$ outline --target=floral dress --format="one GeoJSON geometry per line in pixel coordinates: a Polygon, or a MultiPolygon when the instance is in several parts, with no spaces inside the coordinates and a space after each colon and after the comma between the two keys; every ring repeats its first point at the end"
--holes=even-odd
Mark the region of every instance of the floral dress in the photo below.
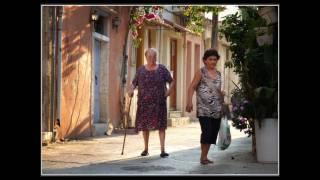
{"type": "Polygon", "coordinates": [[[173,79],[170,73],[164,65],[159,64],[156,70],[148,71],[145,66],[141,66],[137,71],[132,83],[135,87],[138,86],[138,104],[135,125],[136,131],[144,131],[162,129],[167,129],[167,112],[165,92],[167,91],[166,83],[171,83],[173,79]]]}

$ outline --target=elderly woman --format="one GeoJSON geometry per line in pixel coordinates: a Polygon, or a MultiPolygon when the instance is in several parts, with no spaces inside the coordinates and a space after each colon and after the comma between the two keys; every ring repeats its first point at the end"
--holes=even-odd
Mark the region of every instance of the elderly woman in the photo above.
{"type": "Polygon", "coordinates": [[[215,49],[209,49],[204,53],[203,60],[205,66],[198,70],[195,75],[193,80],[188,89],[188,93],[186,111],[190,113],[193,109],[192,98],[194,91],[196,91],[197,109],[197,116],[199,119],[202,133],[200,142],[201,144],[201,152],[200,163],[203,164],[213,163],[213,161],[209,160],[207,156],[211,144],[216,144],[216,141],[220,126],[221,118],[223,97],[225,93],[221,91],[221,74],[216,68],[217,63],[220,57],[218,53],[215,49]]]}
{"type": "Polygon", "coordinates": [[[172,91],[174,86],[174,82],[172,78],[170,73],[164,65],[158,64],[156,62],[157,57],[157,53],[155,49],[151,48],[146,50],[145,55],[147,60],[147,64],[143,66],[139,67],[134,78],[130,89],[128,93],[132,98],[134,89],[138,86],[138,105],[136,119],[136,131],[143,131],[144,145],[144,150],[141,154],[141,156],[146,156],[149,154],[148,152],[149,130],[159,130],[160,143],[161,147],[161,152],[160,156],[165,157],[169,155],[169,154],[165,152],[165,130],[167,127],[167,115],[166,98],[170,95],[172,91]],[[170,83],[169,89],[166,88],[166,83],[170,83]]]}

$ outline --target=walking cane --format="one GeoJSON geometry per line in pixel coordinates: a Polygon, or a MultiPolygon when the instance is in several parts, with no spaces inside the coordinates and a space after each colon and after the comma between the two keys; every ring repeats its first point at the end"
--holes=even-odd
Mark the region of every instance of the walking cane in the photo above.
{"type": "Polygon", "coordinates": [[[124,137],[122,151],[121,155],[123,155],[125,142],[126,136],[126,130],[127,120],[129,115],[131,103],[132,97],[128,96],[129,97],[129,101],[128,106],[125,107],[125,112],[124,127],[124,137]]]}

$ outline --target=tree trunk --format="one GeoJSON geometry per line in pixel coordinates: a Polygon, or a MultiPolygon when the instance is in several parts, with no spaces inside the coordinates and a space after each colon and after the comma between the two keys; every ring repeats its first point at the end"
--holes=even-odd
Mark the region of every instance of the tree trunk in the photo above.
{"type": "Polygon", "coordinates": [[[255,134],[253,134],[252,137],[252,152],[255,157],[256,154],[256,141],[255,134]]]}
{"type": "Polygon", "coordinates": [[[256,157],[256,142],[255,129],[255,125],[253,125],[252,130],[253,130],[252,139],[252,152],[254,157],[256,157]]]}
{"type": "MultiPolygon", "coordinates": [[[[124,128],[124,116],[125,100],[125,96],[124,94],[126,93],[124,88],[126,81],[125,77],[125,73],[127,66],[127,58],[128,60],[127,49],[128,38],[130,31],[129,32],[130,17],[129,19],[128,28],[126,31],[124,44],[123,49],[123,60],[121,68],[120,86],[120,114],[121,122],[120,126],[123,126],[124,128]]],[[[129,9],[129,18],[131,13],[131,12],[133,8],[131,6],[129,9]]]]}
{"type": "Polygon", "coordinates": [[[213,11],[212,13],[212,29],[211,44],[211,48],[217,49],[217,37],[218,39],[217,35],[218,36],[217,30],[218,32],[218,14],[215,14],[213,11]]]}

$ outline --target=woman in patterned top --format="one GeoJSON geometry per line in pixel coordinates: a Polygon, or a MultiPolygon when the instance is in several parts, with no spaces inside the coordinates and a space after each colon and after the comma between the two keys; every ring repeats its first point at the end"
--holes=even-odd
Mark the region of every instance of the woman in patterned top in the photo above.
{"type": "Polygon", "coordinates": [[[196,91],[197,109],[197,116],[199,119],[202,133],[200,142],[201,144],[201,152],[200,163],[203,164],[213,163],[213,161],[209,160],[207,156],[211,144],[216,144],[216,141],[220,126],[221,118],[221,110],[223,101],[223,97],[225,94],[221,89],[221,74],[216,68],[217,63],[220,57],[218,53],[215,49],[209,49],[204,53],[203,60],[205,66],[198,70],[195,75],[193,80],[188,89],[188,93],[186,111],[189,112],[193,111],[192,98],[194,91],[196,91]]]}
{"type": "Polygon", "coordinates": [[[147,64],[143,66],[139,67],[134,78],[132,82],[131,88],[128,93],[132,98],[134,89],[138,86],[138,106],[136,116],[136,131],[143,131],[144,145],[144,150],[141,154],[141,156],[148,156],[148,150],[149,130],[159,130],[160,143],[161,147],[161,152],[160,156],[165,157],[169,155],[169,154],[165,152],[164,142],[165,140],[165,130],[167,127],[167,115],[166,98],[170,95],[172,91],[174,86],[174,82],[172,78],[170,73],[165,66],[160,64],[156,64],[156,60],[157,54],[155,49],[151,48],[145,51],[145,55],[147,60],[147,64]],[[167,91],[166,83],[171,83],[169,88],[167,91]]]}

